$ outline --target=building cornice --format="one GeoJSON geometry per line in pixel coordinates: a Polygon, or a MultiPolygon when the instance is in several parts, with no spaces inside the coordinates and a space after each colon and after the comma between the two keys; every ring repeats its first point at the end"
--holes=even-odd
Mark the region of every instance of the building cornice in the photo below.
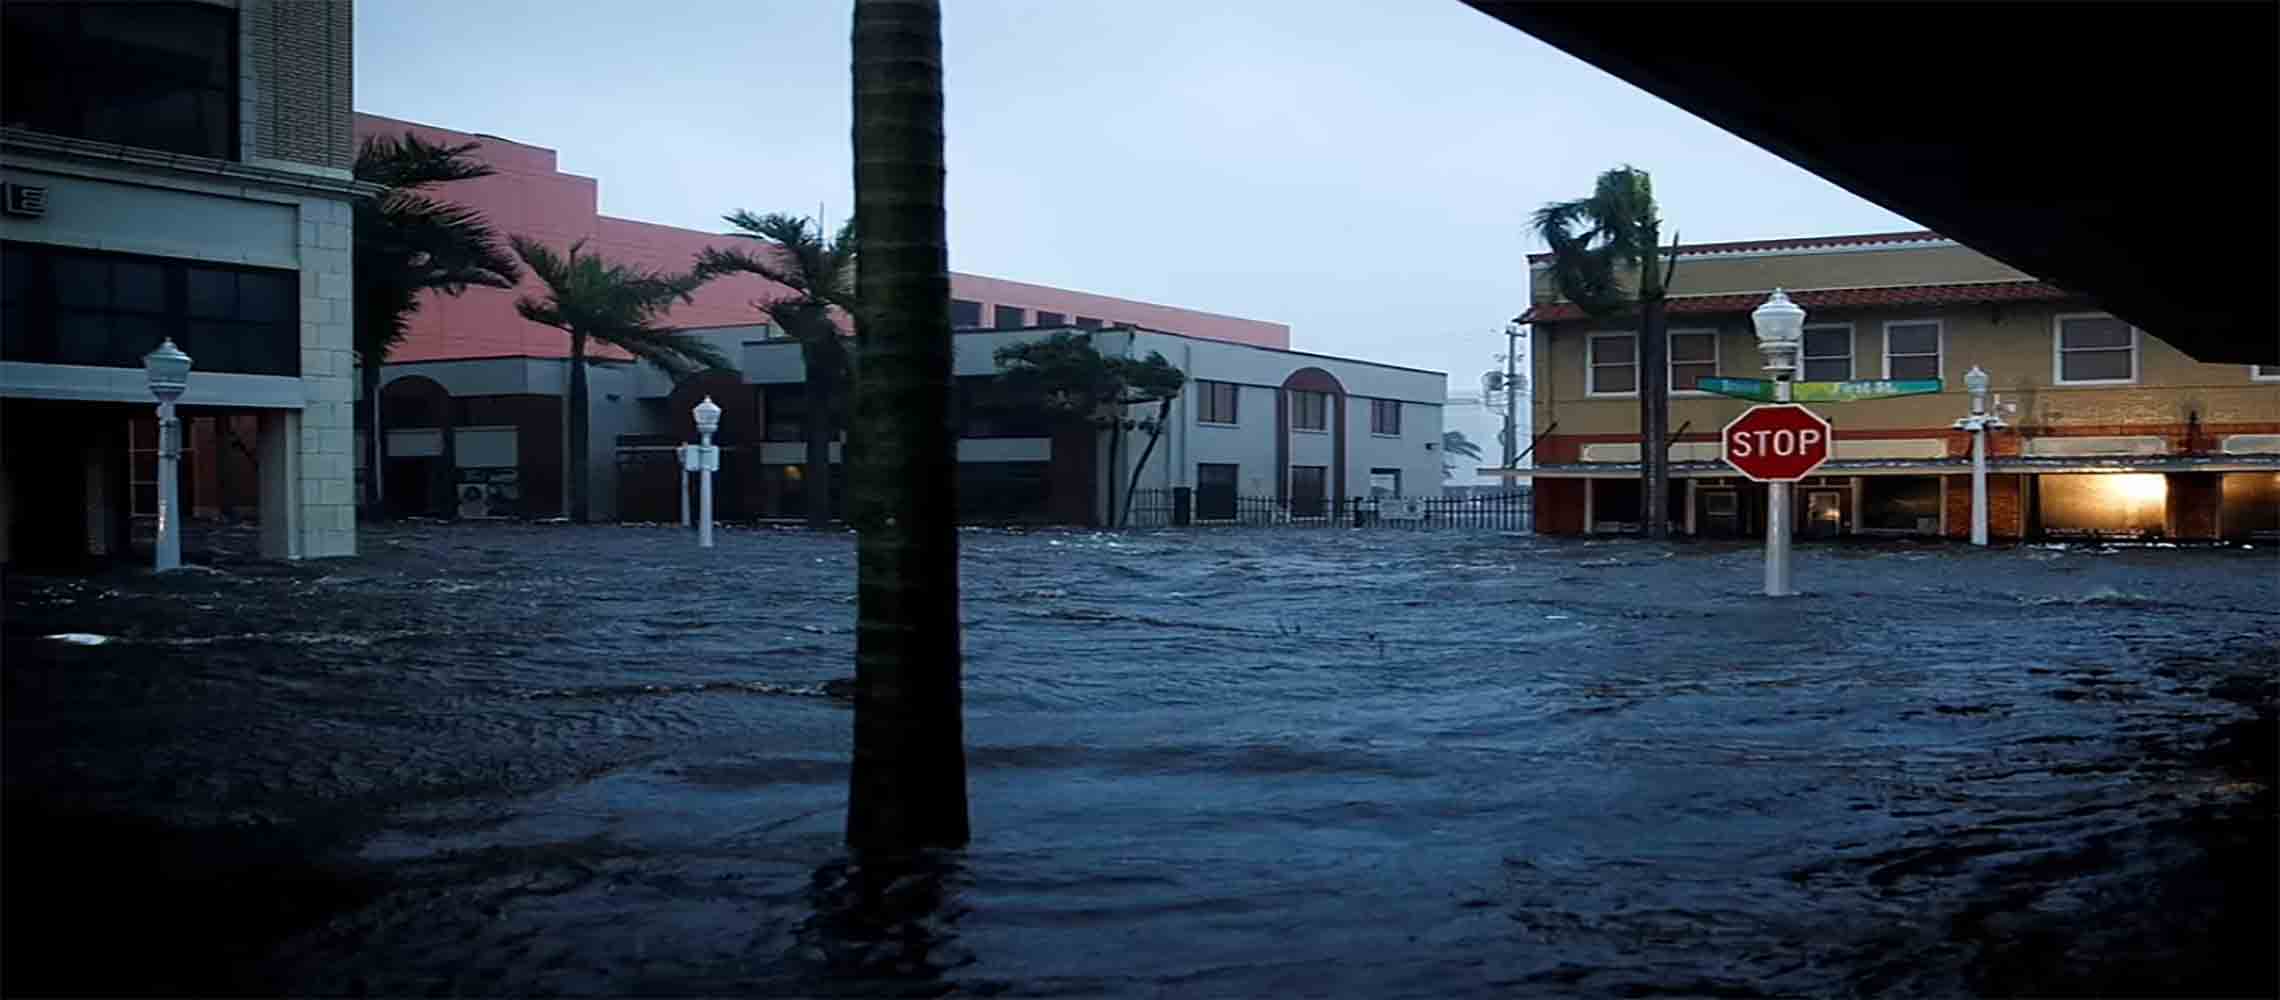
{"type": "Polygon", "coordinates": [[[348,171],[276,161],[249,163],[173,153],[113,143],[104,143],[13,128],[0,128],[0,154],[37,156],[76,163],[153,170],[184,177],[216,179],[302,193],[315,193],[347,199],[375,196],[384,190],[380,185],[356,180],[348,171]]]}

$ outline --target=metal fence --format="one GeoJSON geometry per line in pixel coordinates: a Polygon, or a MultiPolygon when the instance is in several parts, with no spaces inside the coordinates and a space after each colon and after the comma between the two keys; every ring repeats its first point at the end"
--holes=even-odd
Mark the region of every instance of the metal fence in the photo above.
{"type": "Polygon", "coordinates": [[[1131,528],[1203,527],[1324,527],[1422,530],[1449,529],[1524,531],[1532,528],[1532,498],[1530,492],[1518,491],[1475,497],[1254,497],[1187,488],[1138,490],[1128,499],[1129,513],[1119,517],[1131,528]]]}

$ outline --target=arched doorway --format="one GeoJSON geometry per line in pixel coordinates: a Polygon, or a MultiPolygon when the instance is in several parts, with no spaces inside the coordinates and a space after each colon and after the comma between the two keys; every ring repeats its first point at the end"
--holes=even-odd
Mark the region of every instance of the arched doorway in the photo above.
{"type": "Polygon", "coordinates": [[[380,408],[382,424],[381,454],[385,511],[392,516],[448,516],[456,507],[452,489],[455,467],[452,427],[452,400],[447,390],[435,380],[422,376],[407,376],[388,381],[381,390],[380,408]]]}

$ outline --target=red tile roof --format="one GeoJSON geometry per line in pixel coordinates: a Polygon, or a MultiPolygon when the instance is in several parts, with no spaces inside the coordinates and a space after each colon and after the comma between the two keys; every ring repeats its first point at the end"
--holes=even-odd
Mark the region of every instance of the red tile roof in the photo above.
{"type": "MultiPolygon", "coordinates": [[[[1712,254],[1716,253],[1802,249],[1839,246],[1917,243],[1945,240],[1943,236],[1929,229],[1896,232],[1714,243],[1681,244],[1682,255],[1712,254]]],[[[1528,254],[1528,260],[1533,263],[1549,261],[1552,256],[1548,251],[1528,254]]]]}
{"type": "MultiPolygon", "coordinates": [[[[2070,293],[2044,281],[2018,281],[1805,290],[1789,292],[1791,299],[1807,309],[1968,304],[2001,302],[2062,300],[2073,297],[2070,293]]],[[[1669,314],[1746,314],[1765,301],[1767,292],[1672,297],[1668,301],[1669,314]]],[[[1522,322],[1548,322],[1584,319],[1587,315],[1571,302],[1536,304],[1521,317],[1522,322]]]]}

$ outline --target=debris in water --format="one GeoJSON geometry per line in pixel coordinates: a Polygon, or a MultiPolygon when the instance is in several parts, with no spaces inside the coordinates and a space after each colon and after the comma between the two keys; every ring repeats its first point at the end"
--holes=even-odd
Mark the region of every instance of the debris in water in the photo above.
{"type": "Polygon", "coordinates": [[[61,633],[46,636],[47,639],[75,645],[96,646],[105,644],[110,641],[110,637],[98,634],[84,633],[61,633]]]}

